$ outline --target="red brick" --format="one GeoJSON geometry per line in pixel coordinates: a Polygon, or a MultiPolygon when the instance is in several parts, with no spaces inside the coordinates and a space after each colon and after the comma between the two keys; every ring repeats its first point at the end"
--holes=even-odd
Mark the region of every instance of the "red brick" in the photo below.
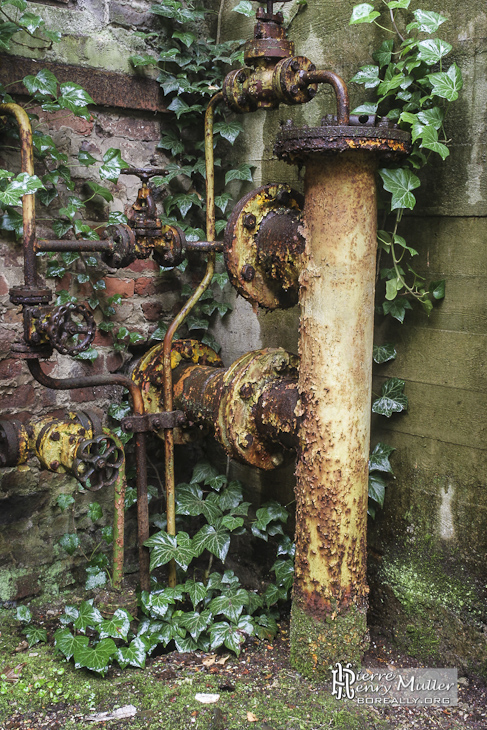
{"type": "Polygon", "coordinates": [[[133,118],[122,116],[120,118],[108,117],[100,113],[97,118],[97,129],[109,137],[120,137],[131,140],[159,141],[160,137],[160,124],[155,121],[150,121],[143,119],[133,118]]]}
{"type": "Polygon", "coordinates": [[[3,411],[10,410],[14,411],[32,405],[36,399],[34,388],[32,384],[24,384],[15,388],[9,393],[3,396],[1,400],[3,411]]]}
{"type": "Polygon", "coordinates": [[[22,312],[18,307],[6,309],[3,316],[3,322],[6,324],[12,324],[16,325],[20,327],[19,334],[20,338],[20,332],[22,332],[23,322],[22,312]]]}
{"type": "MultiPolygon", "coordinates": [[[[57,292],[63,290],[69,290],[72,284],[73,276],[69,273],[65,273],[63,277],[59,279],[55,278],[55,289],[57,292]]],[[[50,280],[50,286],[52,286],[52,280],[50,280]]]]}
{"type": "Polygon", "coordinates": [[[147,321],[153,322],[158,321],[161,317],[164,311],[164,307],[161,303],[157,301],[158,302],[147,302],[142,305],[142,310],[145,317],[147,321]]]}
{"type": "Polygon", "coordinates": [[[150,296],[155,294],[156,290],[156,283],[153,278],[145,277],[140,277],[135,280],[135,293],[141,296],[150,296]]]}
{"type": "Polygon", "coordinates": [[[41,107],[34,107],[30,112],[38,115],[41,122],[48,124],[50,130],[58,130],[64,127],[68,127],[81,136],[88,136],[92,133],[94,124],[91,116],[90,120],[83,119],[64,109],[57,112],[53,112],[47,113],[43,111],[41,107]]]}
{"type": "Polygon", "coordinates": [[[105,289],[106,296],[112,296],[116,294],[120,294],[122,298],[129,298],[134,295],[135,287],[134,281],[130,279],[124,279],[112,277],[107,277],[104,279],[106,286],[106,291],[105,289]]]}
{"type": "Polygon", "coordinates": [[[94,388],[81,388],[79,389],[75,389],[70,392],[71,398],[73,402],[80,403],[90,402],[95,399],[94,388]]]}
{"type": "Polygon", "coordinates": [[[159,270],[158,264],[152,259],[137,259],[130,264],[127,268],[132,271],[138,273],[154,271],[154,272],[159,270]]]}
{"type": "Polygon", "coordinates": [[[19,375],[22,371],[22,361],[12,358],[6,358],[0,361],[0,379],[10,379],[15,377],[19,375]]]}
{"type": "Polygon", "coordinates": [[[110,333],[98,329],[95,336],[94,342],[94,346],[98,346],[107,347],[113,346],[113,339],[110,333]]]}
{"type": "Polygon", "coordinates": [[[119,353],[110,353],[106,358],[106,364],[107,370],[111,373],[115,372],[123,365],[124,357],[119,353]]]}

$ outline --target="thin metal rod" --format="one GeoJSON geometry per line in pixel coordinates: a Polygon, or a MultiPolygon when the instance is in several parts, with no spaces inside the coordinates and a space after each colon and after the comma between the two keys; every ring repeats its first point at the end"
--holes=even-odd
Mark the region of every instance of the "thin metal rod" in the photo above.
{"type": "Polygon", "coordinates": [[[299,75],[301,81],[306,85],[326,83],[331,85],[335,92],[337,103],[337,123],[340,125],[348,125],[350,116],[349,111],[349,103],[348,90],[346,85],[342,78],[334,72],[327,70],[319,70],[312,72],[301,71],[299,75]]]}
{"type": "Polygon", "coordinates": [[[98,252],[113,251],[115,246],[113,239],[108,238],[99,241],[77,240],[51,240],[43,239],[37,240],[35,248],[37,252],[98,252]]]}
{"type": "MultiPolygon", "coordinates": [[[[118,473],[117,479],[114,486],[114,509],[113,532],[113,550],[112,583],[114,589],[118,590],[122,589],[124,561],[124,542],[125,508],[126,476],[126,469],[125,454],[118,473]]],[[[117,437],[110,431],[104,428],[103,432],[114,440],[117,446],[124,454],[124,449],[123,445],[117,437]]]]}
{"type": "MultiPolygon", "coordinates": [[[[22,195],[23,231],[24,265],[24,279],[26,287],[37,287],[37,272],[35,250],[35,193],[22,195]]],[[[28,115],[20,105],[13,103],[0,104],[0,113],[8,114],[14,117],[18,125],[21,145],[21,170],[31,176],[34,176],[34,165],[32,135],[32,129],[28,115]]]]}
{"type": "Polygon", "coordinates": [[[224,245],[222,241],[187,241],[185,245],[186,249],[191,251],[204,252],[222,252],[224,249],[224,245]]]}
{"type": "MultiPolygon", "coordinates": [[[[131,397],[133,412],[138,415],[144,415],[144,405],[141,390],[129,377],[118,374],[111,374],[57,379],[48,375],[43,371],[39,359],[28,359],[27,364],[32,375],[41,385],[54,390],[68,390],[86,387],[95,387],[105,385],[119,385],[128,389],[131,397]]],[[[138,532],[138,541],[140,582],[142,590],[149,590],[150,585],[149,564],[149,550],[143,545],[149,536],[148,501],[147,494],[147,470],[146,441],[144,433],[137,433],[135,439],[137,496],[138,532]]]]}
{"type": "MultiPolygon", "coordinates": [[[[170,325],[166,333],[163,344],[164,407],[165,411],[173,411],[173,393],[171,359],[171,349],[174,335],[210,284],[215,270],[215,253],[211,252],[208,257],[207,266],[204,278],[170,325]]],[[[206,210],[207,238],[208,242],[213,242],[215,238],[215,204],[214,171],[213,130],[214,109],[223,99],[223,95],[220,91],[209,102],[205,116],[205,146],[206,168],[206,210]]],[[[170,535],[176,535],[175,510],[174,446],[173,429],[165,429],[164,433],[165,453],[165,477],[166,497],[167,531],[170,535]]],[[[168,569],[168,583],[172,588],[176,585],[176,569],[174,561],[170,561],[168,569]]]]}

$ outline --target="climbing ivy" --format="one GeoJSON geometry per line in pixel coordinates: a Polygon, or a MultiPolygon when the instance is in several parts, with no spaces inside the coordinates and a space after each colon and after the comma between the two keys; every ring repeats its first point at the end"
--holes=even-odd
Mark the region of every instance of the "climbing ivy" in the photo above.
{"type": "Polygon", "coordinates": [[[414,270],[409,261],[419,253],[398,231],[405,211],[415,209],[416,193],[422,182],[416,173],[438,155],[444,160],[449,156],[448,140],[444,125],[449,104],[457,99],[463,84],[461,71],[453,61],[445,70],[445,59],[450,53],[452,46],[434,34],[447,19],[439,13],[417,9],[409,12],[411,0],[382,0],[379,4],[361,3],[353,8],[350,24],[373,23],[390,35],[373,54],[374,64],[363,66],[351,80],[375,91],[376,100],[362,104],[354,110],[354,114],[376,114],[397,123],[399,127],[411,132],[413,145],[411,155],[401,164],[392,164],[379,170],[383,190],[384,220],[393,220],[390,228],[385,227],[378,232],[380,279],[385,282],[385,299],[380,308],[384,315],[389,314],[402,323],[412,301],[417,301],[429,316],[435,304],[446,296],[444,280],[428,282],[414,270]],[[386,14],[387,27],[378,21],[386,14]]]}

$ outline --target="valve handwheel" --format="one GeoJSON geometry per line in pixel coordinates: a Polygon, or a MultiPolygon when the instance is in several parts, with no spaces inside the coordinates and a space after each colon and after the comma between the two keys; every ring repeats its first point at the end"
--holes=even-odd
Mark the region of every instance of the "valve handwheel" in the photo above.
{"type": "Polygon", "coordinates": [[[83,440],[78,447],[72,468],[74,474],[83,487],[91,491],[96,491],[103,487],[108,487],[114,484],[118,477],[120,468],[124,459],[124,454],[122,450],[110,436],[101,434],[91,439],[83,440]]]}
{"type": "Polygon", "coordinates": [[[94,318],[88,308],[82,304],[69,303],[55,308],[46,323],[46,332],[52,345],[63,355],[75,355],[87,349],[94,340],[96,329],[94,318]]]}

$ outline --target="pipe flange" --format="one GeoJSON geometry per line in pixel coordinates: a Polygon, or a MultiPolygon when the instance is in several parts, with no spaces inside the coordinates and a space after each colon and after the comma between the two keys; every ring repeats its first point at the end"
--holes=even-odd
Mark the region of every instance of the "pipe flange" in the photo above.
{"type": "Polygon", "coordinates": [[[338,153],[350,150],[361,150],[377,154],[392,159],[399,159],[411,153],[411,135],[407,132],[398,128],[390,128],[381,126],[373,127],[368,124],[368,115],[364,115],[365,121],[363,125],[325,125],[314,128],[299,128],[288,126],[282,128],[278,135],[274,149],[276,156],[292,164],[299,162],[305,162],[309,155],[323,153],[338,153]]]}
{"type": "Polygon", "coordinates": [[[103,239],[112,238],[114,242],[114,250],[103,253],[101,258],[109,267],[118,269],[126,267],[136,259],[136,240],[135,233],[130,226],[123,224],[109,225],[105,230],[103,235],[103,239]]]}
{"type": "Polygon", "coordinates": [[[27,458],[29,441],[26,429],[18,420],[7,420],[5,419],[0,421],[0,467],[12,467],[17,466],[25,462],[27,458]]]}
{"type": "Polygon", "coordinates": [[[299,274],[303,266],[305,242],[302,222],[303,196],[285,184],[268,184],[244,196],[233,209],[226,228],[224,240],[224,255],[226,267],[231,283],[244,298],[267,309],[288,308],[297,304],[299,291],[299,274]]]}
{"type": "Polygon", "coordinates": [[[299,358],[281,348],[268,348],[245,354],[240,358],[227,370],[223,383],[223,394],[220,405],[218,423],[218,427],[222,443],[229,454],[239,461],[267,470],[275,469],[285,463],[289,455],[287,451],[273,444],[269,445],[263,440],[256,423],[254,407],[270,383],[277,382],[287,377],[297,377],[299,358]]]}
{"type": "Polygon", "coordinates": [[[312,72],[316,71],[316,67],[307,57],[301,56],[295,56],[290,58],[285,58],[276,65],[273,76],[273,88],[277,98],[282,102],[289,104],[300,104],[307,103],[315,97],[318,89],[317,83],[308,85],[302,82],[300,75],[303,72],[312,72]]]}

